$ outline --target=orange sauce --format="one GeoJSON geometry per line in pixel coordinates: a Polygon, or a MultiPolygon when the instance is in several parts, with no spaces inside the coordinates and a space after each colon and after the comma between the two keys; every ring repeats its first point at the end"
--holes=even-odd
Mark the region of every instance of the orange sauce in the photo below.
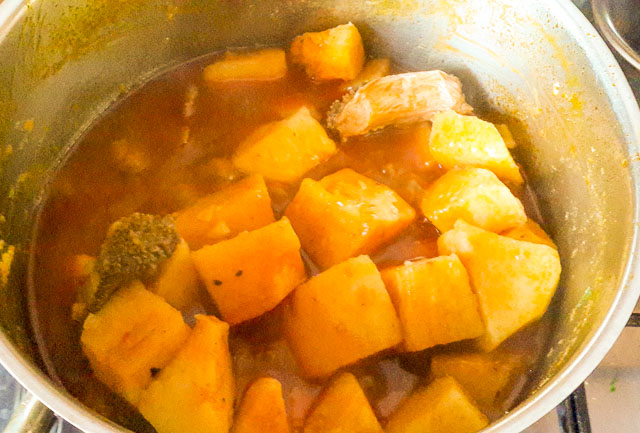
{"type": "MultiPolygon", "coordinates": [[[[286,79],[273,82],[231,82],[213,85],[202,81],[202,69],[216,57],[208,57],[183,65],[147,83],[103,115],[76,145],[74,152],[52,180],[46,201],[41,211],[33,257],[33,320],[46,363],[69,391],[98,412],[136,431],[154,431],[135,411],[94,378],[80,348],[80,326],[71,320],[71,307],[75,299],[77,285],[70,273],[70,257],[77,254],[96,256],[109,224],[136,211],[161,214],[177,211],[203,196],[226,186],[240,177],[226,161],[242,139],[263,123],[283,118],[303,103],[325,114],[331,103],[341,96],[340,83],[318,84],[312,82],[299,71],[291,69],[286,79]],[[113,143],[120,140],[135,149],[145,163],[130,171],[114,156],[113,143]]],[[[415,207],[420,192],[444,172],[437,164],[423,160],[414,147],[418,135],[426,133],[419,126],[402,129],[389,128],[367,136],[353,138],[339,145],[340,151],[328,161],[311,170],[306,176],[318,179],[341,168],[348,167],[388,185],[415,207]]],[[[239,397],[254,378],[269,375],[281,380],[291,424],[295,431],[301,428],[306,412],[324,382],[310,382],[301,377],[280,331],[280,308],[263,316],[231,329],[230,342],[239,397]]],[[[409,355],[385,353],[363,361],[348,369],[357,376],[377,415],[383,420],[414,387],[427,381],[430,353],[448,349],[436,348],[409,355]]],[[[399,264],[408,259],[437,256],[435,244],[438,232],[427,220],[419,218],[397,238],[371,256],[380,267],[399,264]]],[[[504,345],[524,352],[533,366],[546,344],[549,324],[547,319],[513,337],[504,345]]],[[[280,217],[299,186],[268,184],[276,217],[280,217]]],[[[521,377],[512,397],[488,415],[495,419],[517,402],[519,389],[526,384],[530,370],[521,377]]],[[[203,309],[212,313],[214,307],[204,294],[202,298],[203,309]]],[[[463,342],[453,347],[464,348],[463,342]]]]}

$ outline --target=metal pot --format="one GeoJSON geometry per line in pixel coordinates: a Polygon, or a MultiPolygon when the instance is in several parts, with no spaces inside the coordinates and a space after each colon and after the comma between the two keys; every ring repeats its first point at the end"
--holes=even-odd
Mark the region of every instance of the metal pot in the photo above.
{"type": "Polygon", "coordinates": [[[45,181],[94,118],[129,89],[161,70],[197,56],[227,47],[260,44],[285,44],[296,34],[352,21],[361,29],[369,54],[389,57],[406,69],[440,68],[460,76],[468,99],[478,112],[497,115],[509,124],[520,144],[516,155],[539,198],[547,227],[560,248],[564,274],[551,314],[555,315],[553,337],[527,398],[511,412],[487,428],[485,432],[518,432],[552,409],[586,378],[613,344],[629,316],[640,293],[640,283],[634,272],[638,267],[640,113],[632,93],[615,60],[593,28],[569,0],[541,0],[535,3],[512,0],[373,0],[367,2],[320,0],[223,0],[219,1],[73,0],[62,2],[6,0],[0,4],[0,235],[3,241],[0,262],[0,362],[33,394],[64,419],[86,432],[115,432],[123,429],[86,408],[48,377],[41,364],[28,320],[26,277],[31,231],[45,181]]]}

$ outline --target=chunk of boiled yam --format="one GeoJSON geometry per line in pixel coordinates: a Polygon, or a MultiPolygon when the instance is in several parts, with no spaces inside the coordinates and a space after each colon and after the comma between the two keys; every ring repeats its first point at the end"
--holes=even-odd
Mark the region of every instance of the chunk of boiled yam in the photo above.
{"type": "Polygon", "coordinates": [[[504,141],[507,148],[510,149],[515,148],[517,145],[513,136],[510,129],[507,124],[495,124],[496,128],[502,137],[504,141]]]}
{"type": "Polygon", "coordinates": [[[196,268],[209,293],[217,305],[223,319],[233,325],[257,317],[278,305],[295,287],[306,279],[306,272],[300,253],[300,243],[288,219],[284,217],[279,221],[250,232],[243,232],[234,238],[205,247],[192,253],[192,257],[196,268]]]}
{"type": "Polygon", "coordinates": [[[437,377],[450,376],[463,386],[468,393],[480,407],[496,410],[499,403],[507,397],[508,393],[518,374],[523,373],[526,366],[524,357],[520,354],[494,351],[487,353],[442,353],[433,355],[431,359],[431,373],[437,377]]]}
{"type": "Polygon", "coordinates": [[[481,167],[492,171],[503,180],[519,184],[523,182],[519,169],[508,150],[502,137],[494,125],[473,116],[464,116],[453,111],[445,111],[434,115],[429,145],[432,156],[444,167],[448,169],[456,167],[481,167]]]}
{"type": "Polygon", "coordinates": [[[387,58],[371,59],[366,63],[361,71],[355,79],[346,82],[341,85],[341,90],[345,92],[351,90],[356,90],[368,82],[381,77],[388,75],[391,65],[391,60],[387,58]]]}
{"type": "Polygon", "coordinates": [[[233,156],[233,163],[239,169],[247,173],[257,173],[263,175],[266,179],[286,183],[296,181],[312,168],[326,160],[337,151],[335,144],[328,136],[321,124],[314,118],[307,107],[301,107],[292,115],[282,120],[269,123],[260,127],[246,138],[239,146],[233,156]]]}
{"type": "Polygon", "coordinates": [[[466,168],[451,170],[435,181],[425,193],[421,202],[421,208],[424,215],[443,233],[452,228],[455,222],[459,219],[492,232],[498,232],[524,224],[527,218],[523,205],[499,179],[491,171],[480,168],[466,168]]]}
{"type": "Polygon", "coordinates": [[[252,175],[196,201],[193,205],[174,213],[176,229],[180,235],[189,245],[190,249],[197,249],[234,236],[243,231],[252,230],[265,226],[275,221],[270,197],[262,175],[252,175]]]}
{"type": "Polygon", "coordinates": [[[432,119],[437,112],[452,110],[465,114],[473,110],[465,101],[461,84],[458,78],[438,70],[391,75],[372,80],[358,89],[353,95],[348,95],[341,101],[334,102],[328,115],[327,122],[330,128],[337,130],[343,138],[364,134],[387,126],[420,122],[432,119]]]}
{"type": "Polygon", "coordinates": [[[152,370],[163,368],[170,361],[189,335],[190,329],[184,322],[180,313],[161,298],[147,290],[142,283],[136,281],[117,291],[98,312],[89,314],[84,322],[81,338],[82,350],[89,360],[92,369],[96,377],[111,389],[134,405],[138,402],[142,390],[148,386],[152,379],[152,370]]]}
{"type": "Polygon", "coordinates": [[[456,255],[451,255],[409,262],[402,265],[382,270],[381,275],[400,319],[404,337],[404,346],[407,351],[419,351],[437,345],[478,337],[484,333],[484,326],[478,310],[478,301],[470,286],[466,270],[456,255]]]}
{"type": "Polygon", "coordinates": [[[181,239],[173,253],[160,267],[159,273],[154,282],[149,285],[148,289],[154,293],[160,296],[173,307],[181,311],[187,311],[199,302],[199,292],[200,286],[199,279],[192,260],[189,247],[185,241],[181,239]]]}
{"type": "Polygon", "coordinates": [[[384,433],[365,395],[356,378],[350,373],[342,373],[332,381],[328,387],[320,394],[305,422],[303,433],[384,433]]]}
{"type": "Polygon", "coordinates": [[[528,219],[526,223],[503,232],[502,235],[515,239],[549,246],[557,250],[557,247],[547,234],[535,221],[528,219]]]}
{"type": "Polygon", "coordinates": [[[488,418],[478,409],[458,383],[451,377],[437,378],[426,387],[416,391],[403,401],[396,411],[391,415],[385,428],[385,433],[475,433],[489,424],[488,418]]]}
{"type": "Polygon", "coordinates": [[[319,32],[308,32],[296,37],[292,42],[290,51],[292,63],[303,65],[308,76],[316,80],[331,80],[335,79],[348,80],[355,79],[363,67],[365,56],[361,35],[355,25],[349,23],[319,32]]]}
{"type": "Polygon", "coordinates": [[[241,53],[239,52],[226,52],[222,59],[204,68],[203,77],[206,82],[220,82],[240,80],[255,81],[265,81],[283,78],[287,72],[286,56],[283,49],[270,48],[252,52],[241,53]]]}
{"type": "Polygon", "coordinates": [[[269,377],[258,379],[252,383],[245,393],[236,414],[231,433],[289,433],[289,429],[285,405],[282,394],[282,387],[279,381],[269,377]]]}
{"type": "Polygon", "coordinates": [[[438,240],[438,249],[440,254],[456,254],[466,267],[473,287],[478,297],[481,313],[487,332],[478,339],[479,347],[486,351],[492,350],[514,333],[526,325],[540,318],[545,312],[557,287],[561,271],[561,266],[558,252],[549,246],[516,240],[480,229],[460,220],[455,225],[453,229],[443,234],[438,240]]]}
{"type": "Polygon", "coordinates": [[[392,239],[413,221],[415,214],[413,208],[391,189],[350,169],[343,169],[320,180],[304,179],[296,195],[285,211],[301,241],[303,248],[318,265],[325,268],[357,255],[372,253],[382,245],[392,239]]]}
{"type": "Polygon", "coordinates": [[[196,315],[196,324],[187,340],[177,353],[174,359],[161,371],[142,394],[137,407],[142,415],[151,423],[158,433],[225,433],[229,431],[232,421],[235,390],[231,359],[227,342],[229,325],[212,316],[196,315]]]}
{"type": "Polygon", "coordinates": [[[286,309],[284,331],[293,353],[304,374],[310,377],[321,377],[329,375],[339,368],[399,344],[402,340],[401,328],[390,298],[375,265],[368,256],[360,256],[336,265],[307,281],[296,288],[286,309]]]}

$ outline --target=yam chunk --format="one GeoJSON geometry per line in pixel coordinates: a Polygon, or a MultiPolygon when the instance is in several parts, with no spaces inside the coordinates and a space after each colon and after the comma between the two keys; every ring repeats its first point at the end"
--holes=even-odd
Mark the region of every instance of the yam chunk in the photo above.
{"type": "Polygon", "coordinates": [[[471,397],[482,407],[490,409],[496,409],[498,404],[506,397],[517,375],[525,370],[525,361],[523,355],[512,353],[489,352],[491,353],[442,353],[433,355],[431,359],[431,373],[437,377],[450,376],[460,383],[471,397]]]}
{"type": "Polygon", "coordinates": [[[321,377],[329,375],[339,368],[398,344],[402,341],[400,324],[376,266],[368,256],[359,256],[334,266],[299,286],[294,292],[286,309],[284,330],[293,353],[304,374],[310,377],[321,377]]]}
{"type": "Polygon", "coordinates": [[[289,433],[289,429],[285,405],[282,394],[282,386],[278,380],[271,378],[260,378],[253,383],[247,390],[244,395],[236,415],[231,433],[289,433]]]}
{"type": "Polygon", "coordinates": [[[174,214],[176,229],[180,235],[189,245],[190,249],[197,249],[234,236],[243,231],[257,229],[275,221],[271,205],[271,200],[263,178],[259,175],[252,175],[233,184],[223,189],[200,199],[193,205],[174,214]]]}
{"type": "Polygon", "coordinates": [[[231,359],[227,342],[229,325],[212,316],[196,315],[196,324],[187,340],[175,357],[157,376],[143,393],[137,408],[159,433],[228,433],[232,420],[235,389],[231,359]]]}
{"type": "Polygon", "coordinates": [[[478,309],[476,295],[472,292],[466,270],[456,255],[450,255],[410,262],[382,271],[381,275],[401,322],[404,336],[404,346],[407,351],[418,351],[437,345],[478,337],[484,333],[484,327],[478,309]]]}
{"type": "Polygon", "coordinates": [[[331,80],[335,79],[348,80],[356,78],[364,64],[365,56],[362,39],[358,30],[352,22],[319,32],[309,32],[296,37],[293,41],[290,48],[292,62],[303,65],[308,76],[316,80],[331,80]]]}
{"type": "Polygon", "coordinates": [[[477,408],[457,382],[452,377],[444,377],[435,380],[426,387],[416,391],[405,400],[389,419],[385,429],[386,433],[475,433],[489,424],[488,418],[477,408]]]}
{"type": "Polygon", "coordinates": [[[526,325],[537,320],[545,313],[557,286],[561,271],[561,266],[558,252],[549,246],[516,240],[480,229],[461,220],[455,223],[454,229],[443,234],[438,240],[438,249],[440,254],[457,254],[469,273],[470,280],[479,300],[480,310],[487,332],[478,340],[479,348],[489,352],[511,335],[526,325]]]}
{"type": "Polygon", "coordinates": [[[277,222],[250,232],[244,232],[232,239],[213,244],[191,253],[196,268],[209,293],[215,302],[224,320],[233,325],[259,316],[272,309],[284,299],[295,287],[306,279],[306,272],[300,253],[300,243],[286,216],[277,222]]]}
{"type": "Polygon", "coordinates": [[[489,231],[498,232],[524,224],[527,219],[523,205],[499,179],[491,171],[480,168],[464,168],[450,171],[435,181],[422,197],[421,208],[424,215],[442,232],[450,230],[458,219],[462,220],[489,231]]]}
{"type": "Polygon", "coordinates": [[[337,151],[335,144],[328,136],[321,124],[314,118],[307,107],[302,107],[292,115],[282,120],[269,123],[260,127],[241,143],[233,156],[233,162],[238,169],[248,173],[257,173],[262,175],[267,179],[287,183],[296,181],[312,168],[326,160],[337,151]]]}
{"type": "Polygon", "coordinates": [[[96,313],[89,314],[84,323],[81,338],[82,348],[96,377],[135,406],[142,391],[152,380],[152,370],[162,368],[170,361],[189,335],[190,329],[183,321],[181,314],[158,296],[147,290],[142,283],[136,281],[129,286],[118,290],[104,306],[96,313]]]}
{"type": "Polygon", "coordinates": [[[351,90],[356,90],[368,82],[381,77],[388,75],[391,65],[391,60],[387,58],[371,59],[366,63],[361,71],[355,79],[346,82],[341,85],[341,90],[345,92],[351,90]]]}
{"type": "Polygon", "coordinates": [[[507,148],[510,149],[515,148],[517,145],[513,136],[507,124],[495,124],[495,126],[498,131],[502,137],[504,141],[507,148]]]}
{"type": "Polygon", "coordinates": [[[508,150],[502,137],[494,125],[473,116],[464,116],[453,111],[445,111],[434,116],[429,146],[432,155],[442,166],[448,169],[456,167],[481,167],[492,171],[503,180],[519,184],[523,183],[523,179],[516,164],[508,150]]]}
{"type": "Polygon", "coordinates": [[[400,125],[432,120],[435,114],[447,110],[454,110],[463,114],[470,113],[473,109],[465,102],[461,84],[458,78],[438,70],[391,75],[372,80],[358,89],[353,95],[347,95],[343,101],[336,101],[332,107],[327,120],[329,127],[338,131],[343,138],[364,134],[391,125],[400,125]]]}
{"type": "Polygon", "coordinates": [[[372,253],[385,243],[391,240],[413,221],[415,214],[413,208],[391,189],[349,169],[344,169],[323,178],[320,182],[309,179],[304,179],[297,194],[284,213],[289,217],[296,232],[299,236],[304,249],[316,263],[325,268],[360,254],[372,253]]]}
{"type": "Polygon", "coordinates": [[[240,80],[255,81],[263,81],[276,80],[284,77],[287,72],[286,56],[284,50],[272,48],[252,52],[240,53],[227,51],[222,59],[204,68],[203,77],[206,82],[220,82],[240,80]]]}
{"type": "Polygon", "coordinates": [[[501,235],[515,239],[549,246],[557,250],[557,247],[547,234],[535,221],[528,219],[525,224],[519,226],[506,231],[501,235]]]}
{"type": "Polygon", "coordinates": [[[182,238],[180,242],[176,247],[172,255],[161,265],[159,274],[155,281],[149,286],[149,290],[165,299],[173,307],[181,311],[187,311],[199,302],[199,280],[191,256],[189,246],[182,238]]]}
{"type": "Polygon", "coordinates": [[[384,433],[366,397],[355,376],[349,373],[342,373],[326,388],[318,398],[305,422],[303,433],[384,433]]]}

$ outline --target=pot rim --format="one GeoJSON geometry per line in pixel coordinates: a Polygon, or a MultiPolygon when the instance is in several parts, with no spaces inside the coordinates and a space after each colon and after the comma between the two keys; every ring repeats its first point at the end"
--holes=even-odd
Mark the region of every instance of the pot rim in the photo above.
{"type": "MultiPolygon", "coordinates": [[[[605,318],[583,349],[574,355],[564,368],[532,397],[481,432],[486,433],[497,433],[501,431],[521,431],[528,427],[554,408],[582,383],[597,366],[611,348],[624,328],[640,294],[640,275],[636,276],[633,270],[640,267],[640,233],[638,229],[640,218],[640,165],[632,163],[628,166],[632,178],[633,218],[629,257],[615,298],[605,318]]],[[[585,53],[593,69],[604,84],[603,88],[616,112],[616,117],[625,120],[622,124],[630,125],[627,134],[627,155],[640,151],[640,109],[627,80],[612,53],[593,26],[571,0],[544,0],[541,4],[562,22],[565,27],[585,53]],[[607,84],[615,82],[615,87],[607,84]]],[[[55,385],[47,375],[19,352],[6,335],[0,332],[0,362],[13,377],[59,416],[83,431],[98,431],[115,433],[129,431],[93,411],[60,387],[55,385]]],[[[0,28],[10,29],[25,13],[26,0],[6,0],[0,3],[0,28]]],[[[0,30],[0,41],[4,36],[4,32],[0,30]]]]}

